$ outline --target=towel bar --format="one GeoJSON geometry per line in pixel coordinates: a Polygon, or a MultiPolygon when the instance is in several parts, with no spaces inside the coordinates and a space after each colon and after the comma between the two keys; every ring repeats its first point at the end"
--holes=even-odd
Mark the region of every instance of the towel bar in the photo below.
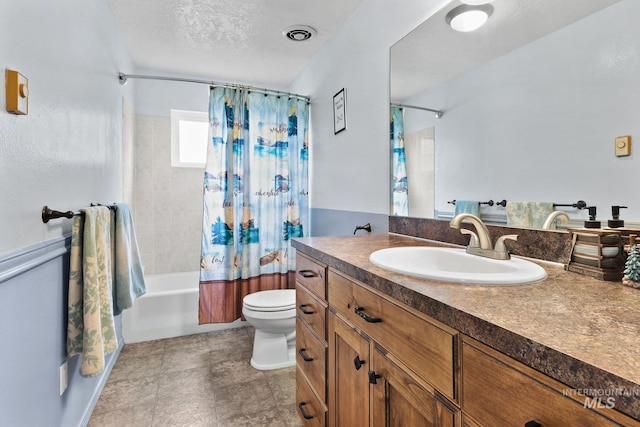
{"type": "MultiPolygon", "coordinates": [[[[81,215],[83,213],[80,211],[60,211],[51,209],[46,205],[42,207],[41,216],[43,223],[48,223],[52,219],[62,218],[66,218],[70,219],[77,215],[81,215]]],[[[115,203],[108,205],[97,204],[91,203],[90,207],[91,206],[105,206],[111,209],[115,209],[115,203]]]]}
{"type": "MultiPolygon", "coordinates": [[[[494,205],[494,201],[492,200],[490,200],[486,202],[479,202],[480,205],[485,205],[492,206],[494,205]]],[[[455,205],[456,201],[456,199],[455,199],[451,201],[447,201],[448,204],[452,204],[455,205]]]]}
{"type": "Polygon", "coordinates": [[[587,203],[585,201],[581,200],[580,200],[575,203],[571,204],[558,204],[554,203],[554,208],[557,207],[571,207],[579,209],[583,209],[587,207],[587,203]]]}

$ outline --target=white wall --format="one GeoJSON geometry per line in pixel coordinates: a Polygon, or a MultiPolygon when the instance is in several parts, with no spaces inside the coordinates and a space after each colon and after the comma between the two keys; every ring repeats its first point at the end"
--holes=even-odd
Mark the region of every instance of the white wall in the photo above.
{"type": "MultiPolygon", "coordinates": [[[[82,378],[79,373],[79,357],[66,358],[66,300],[68,284],[68,251],[71,220],[59,219],[43,224],[40,215],[43,204],[59,210],[76,210],[93,202],[109,203],[132,197],[132,126],[123,134],[123,112],[131,122],[131,111],[123,111],[123,98],[133,101],[131,88],[121,87],[117,77],[119,70],[131,67],[126,49],[104,0],[59,0],[52,2],[37,0],[0,1],[0,67],[18,70],[29,79],[29,115],[17,116],[6,112],[3,100],[0,115],[0,325],[0,423],[4,425],[52,425],[85,426],[119,351],[106,356],[106,371],[94,378],[82,378]],[[59,396],[59,365],[68,361],[68,389],[59,396]],[[129,149],[123,152],[123,138],[129,149]]],[[[5,97],[3,80],[0,98],[5,97]]]]}
{"type": "MultiPolygon", "coordinates": [[[[610,205],[627,205],[630,209],[621,211],[623,220],[640,220],[640,203],[637,196],[638,170],[637,143],[630,157],[614,157],[614,138],[626,134],[640,140],[640,75],[640,31],[636,21],[640,13],[640,1],[625,0],[451,81],[406,101],[408,104],[437,106],[446,112],[440,120],[421,117],[421,127],[428,121],[436,127],[436,209],[453,211],[446,201],[453,199],[482,200],[532,200],[573,203],[580,199],[598,207],[598,217],[606,226],[606,219],[611,218],[610,205]]],[[[586,212],[571,211],[569,216],[586,219],[586,212]]],[[[494,208],[485,212],[504,213],[504,209],[494,208]]]]}
{"type": "MultiPolygon", "coordinates": [[[[119,85],[117,75],[119,70],[130,67],[130,61],[106,3],[102,0],[44,2],[39,0],[0,1],[0,25],[3,35],[0,39],[0,67],[17,70],[29,79],[29,115],[18,116],[5,112],[4,102],[0,117],[0,254],[59,236],[70,231],[71,221],[62,219],[43,224],[40,218],[42,205],[61,210],[77,209],[93,202],[107,203],[122,200],[122,97],[132,98],[130,90],[119,85]]],[[[4,74],[2,73],[1,97],[4,101],[4,74]]]]}
{"type": "Polygon", "coordinates": [[[311,96],[312,105],[311,116],[312,139],[310,159],[311,163],[311,204],[313,209],[322,209],[365,212],[388,215],[389,211],[389,47],[448,2],[440,0],[405,0],[398,2],[383,0],[364,0],[338,33],[300,74],[290,88],[292,92],[311,96]],[[342,88],[346,88],[347,120],[347,130],[334,136],[333,121],[332,97],[342,88]]]}

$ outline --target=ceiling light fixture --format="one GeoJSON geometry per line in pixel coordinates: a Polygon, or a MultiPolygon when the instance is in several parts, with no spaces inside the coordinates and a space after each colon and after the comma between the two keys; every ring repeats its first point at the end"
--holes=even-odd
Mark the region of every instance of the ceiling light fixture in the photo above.
{"type": "Polygon", "coordinates": [[[290,40],[298,42],[309,40],[309,39],[317,34],[316,30],[310,26],[300,25],[296,25],[287,28],[282,32],[283,36],[290,40]]]}
{"type": "Polygon", "coordinates": [[[487,22],[488,18],[493,12],[493,7],[489,4],[485,4],[474,6],[466,5],[460,5],[451,10],[445,17],[446,22],[456,31],[465,32],[473,31],[483,26],[487,22]]]}

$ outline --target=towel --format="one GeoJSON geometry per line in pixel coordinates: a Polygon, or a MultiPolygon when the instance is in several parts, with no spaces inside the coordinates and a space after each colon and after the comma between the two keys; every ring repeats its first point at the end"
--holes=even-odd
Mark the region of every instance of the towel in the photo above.
{"type": "Polygon", "coordinates": [[[468,213],[474,215],[478,217],[480,216],[480,204],[478,201],[456,200],[455,205],[454,216],[463,213],[468,213]]]}
{"type": "Polygon", "coordinates": [[[146,293],[146,286],[131,212],[128,204],[122,203],[118,203],[115,208],[113,226],[114,229],[113,234],[114,243],[113,248],[114,270],[113,303],[113,309],[114,315],[120,314],[123,310],[131,307],[136,298],[146,293]]]}
{"type": "Polygon", "coordinates": [[[545,220],[554,210],[554,206],[552,202],[518,202],[508,201],[506,207],[507,225],[509,226],[535,228],[541,228],[545,220]]]}
{"type": "Polygon", "coordinates": [[[112,299],[111,226],[110,210],[106,207],[97,206],[81,209],[82,215],[74,217],[72,232],[68,301],[67,356],[70,357],[81,354],[80,374],[89,377],[98,375],[104,371],[105,363],[105,356],[118,348],[113,314],[112,299]]]}
{"type": "Polygon", "coordinates": [[[531,202],[530,205],[532,221],[533,227],[540,229],[544,223],[547,217],[555,210],[553,202],[531,202]]]}

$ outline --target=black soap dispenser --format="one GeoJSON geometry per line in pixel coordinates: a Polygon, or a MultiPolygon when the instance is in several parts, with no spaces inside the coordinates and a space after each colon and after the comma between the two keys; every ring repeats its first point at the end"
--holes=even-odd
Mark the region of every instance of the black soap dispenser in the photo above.
{"type": "Polygon", "coordinates": [[[624,227],[624,220],[619,219],[619,217],[620,209],[627,208],[626,206],[617,206],[615,205],[611,207],[612,211],[612,219],[608,220],[608,227],[613,228],[619,228],[624,227]]]}
{"type": "Polygon", "coordinates": [[[600,228],[601,226],[601,222],[596,220],[596,216],[597,208],[596,206],[591,206],[587,208],[589,213],[589,219],[584,222],[584,227],[593,229],[594,228],[600,228]]]}

